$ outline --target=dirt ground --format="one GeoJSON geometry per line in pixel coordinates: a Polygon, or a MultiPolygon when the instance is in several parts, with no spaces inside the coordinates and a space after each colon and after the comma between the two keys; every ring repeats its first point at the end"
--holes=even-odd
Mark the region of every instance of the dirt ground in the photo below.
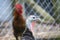
{"type": "MultiPolygon", "coordinates": [[[[46,39],[53,38],[58,38],[56,37],[60,38],[60,25],[54,25],[56,26],[43,24],[41,25],[39,24],[38,26],[34,28],[34,30],[33,34],[36,39],[44,39],[42,38],[46,39]]],[[[13,35],[12,25],[10,24],[8,25],[6,24],[1,27],[3,28],[0,28],[0,40],[15,40],[15,37],[13,35]]]]}

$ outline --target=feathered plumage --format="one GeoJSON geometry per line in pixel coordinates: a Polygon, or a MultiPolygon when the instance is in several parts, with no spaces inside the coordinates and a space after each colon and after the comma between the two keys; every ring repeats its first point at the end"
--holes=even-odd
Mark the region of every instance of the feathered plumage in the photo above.
{"type": "Polygon", "coordinates": [[[18,37],[20,38],[20,40],[23,40],[21,38],[22,37],[22,34],[25,37],[25,36],[31,37],[32,39],[31,40],[34,40],[34,38],[32,33],[29,28],[30,26],[29,26],[30,25],[29,22],[34,21],[34,20],[37,20],[37,17],[36,16],[29,16],[29,18],[27,18],[27,20],[24,19],[22,15],[23,14],[23,8],[21,4],[17,4],[15,5],[14,12],[13,12],[14,19],[13,19],[13,30],[14,30],[14,36],[15,36],[16,40],[19,40],[18,37]],[[23,34],[24,31],[26,32],[23,34]],[[26,28],[26,31],[25,28],[26,28]],[[28,24],[29,24],[29,25],[28,24]],[[27,27],[27,28],[26,27],[27,27]],[[20,36],[20,37],[19,37],[20,36]]]}
{"type": "Polygon", "coordinates": [[[27,28],[31,31],[33,31],[33,29],[36,23],[40,22],[40,18],[39,17],[34,15],[29,15],[31,16],[28,16],[27,20],[26,18],[26,22],[27,28]]]}
{"type": "Polygon", "coordinates": [[[20,36],[21,37],[25,29],[26,25],[25,26],[25,21],[22,15],[23,11],[23,8],[21,4],[17,4],[15,5],[14,14],[13,25],[14,35],[16,38],[16,40],[18,40],[18,36],[20,36]]]}

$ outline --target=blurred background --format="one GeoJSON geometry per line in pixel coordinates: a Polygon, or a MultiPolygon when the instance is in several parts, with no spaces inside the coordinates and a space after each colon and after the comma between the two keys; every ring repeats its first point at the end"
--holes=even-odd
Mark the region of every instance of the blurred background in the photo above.
{"type": "Polygon", "coordinates": [[[50,40],[60,40],[60,0],[0,0],[0,40],[14,40],[15,39],[13,35],[12,34],[13,30],[12,29],[12,24],[13,16],[14,4],[18,2],[22,4],[24,8],[23,12],[24,11],[23,17],[24,16],[26,18],[30,15],[34,15],[39,16],[41,20],[40,19],[41,23],[37,24],[37,25],[34,29],[34,34],[35,32],[34,36],[36,39],[37,40],[37,39],[44,40],[44,39],[48,40],[52,39],[50,40]]]}

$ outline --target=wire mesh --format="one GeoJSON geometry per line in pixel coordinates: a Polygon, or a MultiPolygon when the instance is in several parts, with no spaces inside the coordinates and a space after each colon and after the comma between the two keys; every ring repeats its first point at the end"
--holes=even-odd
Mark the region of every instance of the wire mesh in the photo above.
{"type": "MultiPolygon", "coordinates": [[[[23,5],[24,9],[24,11],[23,9],[24,13],[23,16],[27,18],[28,16],[33,15],[40,16],[38,17],[42,20],[40,20],[41,22],[37,24],[36,25],[34,28],[34,36],[36,39],[37,40],[46,40],[44,39],[51,40],[58,40],[54,38],[60,38],[60,0],[22,0],[24,1],[19,0],[17,1],[19,2],[23,5]]],[[[8,0],[10,1],[6,0],[0,0],[0,40],[15,40],[14,35],[13,37],[12,23],[13,17],[13,13],[15,1],[16,1],[18,0],[8,0]]]]}

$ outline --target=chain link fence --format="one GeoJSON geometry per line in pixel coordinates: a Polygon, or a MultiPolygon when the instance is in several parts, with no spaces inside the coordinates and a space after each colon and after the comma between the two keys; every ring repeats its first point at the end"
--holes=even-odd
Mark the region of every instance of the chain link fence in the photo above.
{"type": "MultiPolygon", "coordinates": [[[[0,40],[15,40],[14,36],[13,36],[13,30],[12,31],[13,9],[14,9],[14,5],[16,2],[20,2],[23,5],[24,9],[23,11],[24,11],[24,14],[23,15],[26,19],[29,15],[36,15],[36,16],[39,16],[41,20],[40,20],[41,22],[39,24],[36,25],[36,27],[34,27],[34,36],[36,38],[36,40],[39,39],[39,40],[45,40],[46,38],[47,40],[57,40],[57,39],[54,38],[60,38],[60,0],[0,0],[0,40]],[[52,39],[51,38],[52,38],[52,39]]],[[[59,39],[58,40],[59,40],[59,39]]]]}

